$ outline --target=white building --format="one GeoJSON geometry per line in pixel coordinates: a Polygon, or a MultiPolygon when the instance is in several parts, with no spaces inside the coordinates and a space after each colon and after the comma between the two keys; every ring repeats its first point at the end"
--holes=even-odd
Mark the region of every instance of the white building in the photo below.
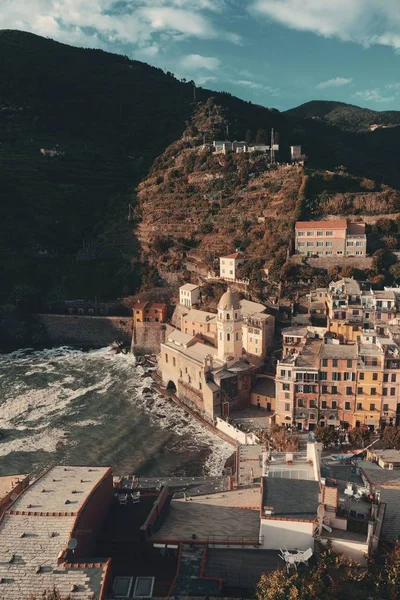
{"type": "Polygon", "coordinates": [[[218,359],[225,360],[228,358],[240,358],[243,349],[242,340],[242,319],[239,300],[238,296],[229,289],[221,297],[218,307],[217,323],[218,339],[218,359]]]}
{"type": "Polygon", "coordinates": [[[260,357],[264,359],[267,355],[268,351],[272,349],[274,341],[275,323],[275,317],[265,312],[266,308],[264,305],[247,300],[241,300],[240,304],[243,321],[242,324],[242,340],[244,350],[249,354],[260,357]]]}
{"type": "Polygon", "coordinates": [[[237,278],[237,270],[240,265],[244,264],[245,260],[245,256],[241,253],[237,252],[232,254],[220,257],[220,277],[225,280],[230,281],[234,281],[241,278],[237,278]]]}
{"type": "Polygon", "coordinates": [[[200,301],[201,294],[200,290],[200,286],[193,284],[187,283],[179,288],[179,301],[181,305],[191,308],[194,304],[198,304],[200,301]]]}

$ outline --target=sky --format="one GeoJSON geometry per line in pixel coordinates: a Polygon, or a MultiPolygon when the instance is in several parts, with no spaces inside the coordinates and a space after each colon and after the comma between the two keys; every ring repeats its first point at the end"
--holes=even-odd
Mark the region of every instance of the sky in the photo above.
{"type": "Polygon", "coordinates": [[[341,101],[377,110],[400,110],[400,0],[4,0],[0,0],[0,29],[17,29],[28,31],[76,46],[105,49],[170,71],[178,77],[196,81],[196,85],[220,91],[226,91],[254,103],[285,110],[314,99],[341,101]]]}

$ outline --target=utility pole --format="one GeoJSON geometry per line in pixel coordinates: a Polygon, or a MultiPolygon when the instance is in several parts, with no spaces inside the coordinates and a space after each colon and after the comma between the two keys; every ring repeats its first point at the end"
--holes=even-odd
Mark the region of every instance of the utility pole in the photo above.
{"type": "Polygon", "coordinates": [[[274,142],[274,128],[272,128],[271,131],[271,140],[270,157],[270,161],[272,165],[274,162],[274,148],[273,150],[274,142]]]}
{"type": "Polygon", "coordinates": [[[227,138],[229,141],[229,124],[227,124],[226,127],[226,132],[227,138]]]}
{"type": "Polygon", "coordinates": [[[194,82],[193,84],[193,93],[194,101],[196,101],[196,87],[194,82]]]}

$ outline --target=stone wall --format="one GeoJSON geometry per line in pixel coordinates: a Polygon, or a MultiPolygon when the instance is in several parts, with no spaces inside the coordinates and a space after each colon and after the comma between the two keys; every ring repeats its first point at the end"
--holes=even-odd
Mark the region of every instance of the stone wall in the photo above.
{"type": "Polygon", "coordinates": [[[88,316],[82,315],[66,315],[38,314],[33,317],[43,326],[45,338],[42,342],[57,345],[69,344],[72,345],[98,347],[106,346],[115,341],[120,341],[130,345],[131,343],[133,327],[133,321],[131,317],[88,316]]]}
{"type": "Polygon", "coordinates": [[[134,354],[159,354],[160,350],[160,344],[165,342],[166,338],[174,329],[173,327],[167,324],[157,323],[144,323],[133,328],[133,332],[131,349],[134,354]]]}

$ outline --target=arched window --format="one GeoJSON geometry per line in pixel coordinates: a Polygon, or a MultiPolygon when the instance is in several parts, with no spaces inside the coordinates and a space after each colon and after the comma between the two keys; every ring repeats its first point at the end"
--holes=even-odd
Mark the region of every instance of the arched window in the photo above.
{"type": "Polygon", "coordinates": [[[228,332],[227,336],[227,340],[229,343],[230,339],[230,335],[228,332]]]}
{"type": "Polygon", "coordinates": [[[226,319],[229,320],[230,318],[230,316],[228,312],[226,315],[226,319]]]}

